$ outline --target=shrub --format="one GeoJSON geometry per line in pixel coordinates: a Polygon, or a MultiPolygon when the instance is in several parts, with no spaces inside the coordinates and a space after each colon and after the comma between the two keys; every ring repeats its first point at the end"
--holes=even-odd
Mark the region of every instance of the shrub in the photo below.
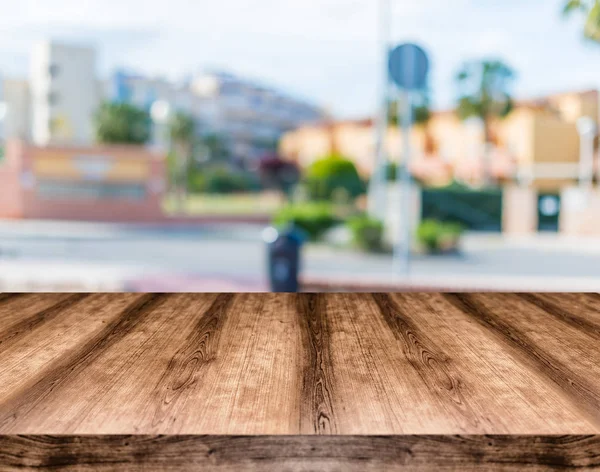
{"type": "Polygon", "coordinates": [[[353,199],[365,192],[365,184],[361,179],[353,162],[339,155],[332,155],[315,161],[308,169],[306,179],[306,186],[310,198],[314,200],[331,200],[335,195],[346,194],[348,199],[353,199]]]}
{"type": "Polygon", "coordinates": [[[198,193],[210,193],[214,194],[225,193],[231,193],[252,192],[257,191],[261,188],[258,180],[249,174],[238,171],[233,171],[225,167],[217,167],[204,170],[195,170],[189,173],[188,182],[190,192],[198,193]]]}
{"type": "Polygon", "coordinates": [[[331,228],[339,222],[331,205],[323,202],[312,202],[306,203],[290,205],[283,208],[273,217],[273,224],[280,227],[294,226],[304,231],[311,240],[318,240],[327,230],[331,228]]]}
{"type": "Polygon", "coordinates": [[[354,245],[363,250],[370,251],[380,251],[383,247],[383,240],[384,226],[382,222],[376,219],[371,218],[366,215],[361,215],[350,218],[346,224],[352,236],[352,241],[354,245]]]}
{"type": "Polygon", "coordinates": [[[442,222],[435,220],[425,220],[418,226],[416,235],[419,243],[422,246],[429,252],[438,252],[447,251],[455,249],[463,232],[463,227],[459,224],[442,222]]]}
{"type": "Polygon", "coordinates": [[[264,188],[275,188],[282,191],[284,194],[289,195],[294,187],[298,182],[300,178],[300,170],[294,162],[287,161],[275,154],[269,154],[260,159],[258,166],[258,173],[264,188]]]}

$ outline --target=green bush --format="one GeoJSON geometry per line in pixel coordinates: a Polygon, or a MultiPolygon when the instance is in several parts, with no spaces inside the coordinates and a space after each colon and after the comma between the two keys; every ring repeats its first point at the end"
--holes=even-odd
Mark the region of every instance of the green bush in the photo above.
{"type": "Polygon", "coordinates": [[[273,225],[280,227],[294,226],[304,231],[311,240],[318,240],[327,230],[331,228],[339,222],[331,205],[323,202],[306,203],[290,205],[283,208],[273,217],[273,225]]]}
{"type": "Polygon", "coordinates": [[[419,244],[429,252],[438,252],[456,249],[460,238],[463,232],[463,228],[460,224],[454,223],[441,222],[436,220],[423,220],[418,227],[416,235],[419,244]]]}
{"type": "Polygon", "coordinates": [[[308,168],[305,183],[310,198],[314,200],[330,200],[335,197],[339,200],[342,193],[347,200],[352,200],[365,192],[365,184],[361,179],[353,162],[339,155],[332,155],[316,161],[308,168]]]}
{"type": "Polygon", "coordinates": [[[399,172],[399,167],[397,163],[388,161],[386,164],[385,169],[385,173],[386,181],[389,182],[396,182],[398,178],[399,172]]]}
{"type": "Polygon", "coordinates": [[[383,240],[384,226],[381,221],[371,218],[366,215],[361,215],[350,218],[346,223],[347,226],[352,236],[352,241],[354,245],[363,250],[375,252],[376,251],[381,251],[383,247],[383,240]]]}
{"type": "Polygon", "coordinates": [[[260,184],[256,178],[249,174],[237,171],[233,171],[225,167],[218,167],[209,169],[190,171],[188,179],[188,184],[190,192],[195,193],[207,193],[211,194],[253,192],[260,190],[260,184]]]}

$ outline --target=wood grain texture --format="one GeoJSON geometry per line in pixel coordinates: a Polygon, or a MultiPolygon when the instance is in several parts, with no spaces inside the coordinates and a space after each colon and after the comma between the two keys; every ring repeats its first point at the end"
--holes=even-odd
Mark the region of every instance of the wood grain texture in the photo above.
{"type": "Polygon", "coordinates": [[[0,436],[0,462],[4,470],[35,471],[42,470],[65,471],[116,471],[123,472],[157,470],[166,471],[208,470],[215,471],[357,471],[499,471],[598,470],[600,466],[600,436],[365,436],[138,436],[0,436]]]}
{"type": "Polygon", "coordinates": [[[600,435],[600,352],[598,339],[600,297],[592,294],[412,294],[391,294],[0,294],[0,434],[51,435],[137,434],[154,435],[378,435],[600,435]]]}

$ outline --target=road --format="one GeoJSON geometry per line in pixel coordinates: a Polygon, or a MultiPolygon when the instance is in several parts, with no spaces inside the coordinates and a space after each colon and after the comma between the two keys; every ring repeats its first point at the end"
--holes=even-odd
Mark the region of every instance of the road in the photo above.
{"type": "MultiPolygon", "coordinates": [[[[0,280],[4,287],[18,289],[20,284],[43,285],[52,281],[81,282],[91,287],[120,288],[125,283],[133,283],[135,287],[170,290],[181,286],[195,291],[197,283],[215,280],[220,281],[218,287],[228,283],[231,289],[266,289],[266,248],[261,238],[262,227],[249,225],[188,227],[175,228],[108,224],[23,221],[0,221],[0,280]]],[[[411,269],[414,278],[443,280],[500,280],[535,279],[538,284],[545,281],[573,291],[568,282],[581,285],[581,290],[600,288],[600,245],[597,240],[570,240],[549,235],[513,240],[496,235],[466,235],[461,254],[446,256],[414,256],[411,269]]],[[[390,255],[369,255],[323,245],[311,245],[304,250],[303,275],[322,278],[392,281],[392,263],[390,255]]]]}

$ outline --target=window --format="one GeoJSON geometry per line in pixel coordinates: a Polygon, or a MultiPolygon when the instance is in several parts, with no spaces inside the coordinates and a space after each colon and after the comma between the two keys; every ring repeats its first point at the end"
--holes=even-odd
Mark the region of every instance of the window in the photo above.
{"type": "Polygon", "coordinates": [[[47,101],[50,106],[58,104],[59,100],[59,96],[57,92],[52,92],[52,91],[47,94],[47,101]]]}
{"type": "Polygon", "coordinates": [[[56,78],[58,75],[60,70],[59,66],[55,64],[51,64],[50,66],[49,64],[48,70],[49,76],[52,78],[56,78]]]}
{"type": "Polygon", "coordinates": [[[82,200],[86,199],[93,200],[120,200],[124,199],[135,200],[140,200],[145,198],[146,193],[144,184],[120,183],[96,182],[67,182],[58,181],[44,180],[39,182],[37,189],[37,193],[40,197],[48,199],[67,199],[82,200]]]}

